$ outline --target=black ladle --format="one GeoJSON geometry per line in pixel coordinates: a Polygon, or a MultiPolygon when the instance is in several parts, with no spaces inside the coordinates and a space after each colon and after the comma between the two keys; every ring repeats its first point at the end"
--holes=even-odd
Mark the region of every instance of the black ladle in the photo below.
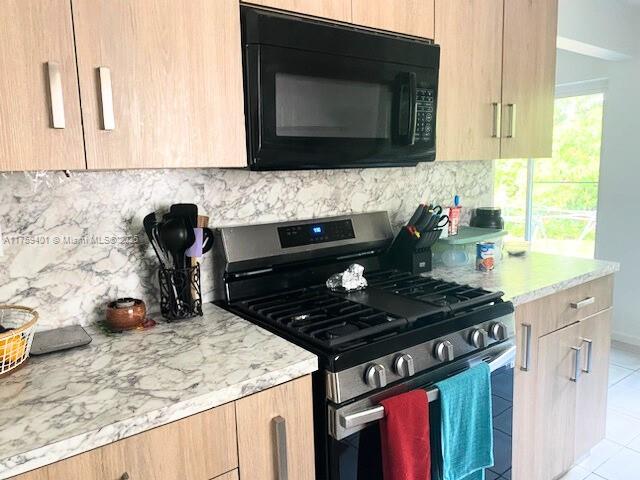
{"type": "Polygon", "coordinates": [[[186,250],[193,244],[194,238],[193,231],[187,228],[184,218],[178,217],[166,216],[164,221],[159,226],[160,239],[165,248],[170,252],[173,258],[175,267],[179,269],[185,268],[186,264],[185,255],[186,250]]]}

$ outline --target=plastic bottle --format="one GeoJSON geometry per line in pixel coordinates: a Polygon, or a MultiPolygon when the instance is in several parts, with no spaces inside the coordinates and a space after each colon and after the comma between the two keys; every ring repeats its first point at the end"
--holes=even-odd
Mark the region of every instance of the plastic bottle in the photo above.
{"type": "Polygon", "coordinates": [[[460,199],[459,195],[455,195],[454,200],[454,205],[449,208],[449,236],[457,235],[458,233],[462,207],[460,205],[460,199]]]}

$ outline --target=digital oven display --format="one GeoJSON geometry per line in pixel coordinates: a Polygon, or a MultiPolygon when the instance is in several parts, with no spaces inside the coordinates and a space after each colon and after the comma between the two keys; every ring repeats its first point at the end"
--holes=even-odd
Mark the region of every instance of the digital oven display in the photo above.
{"type": "Polygon", "coordinates": [[[320,223],[293,225],[278,228],[278,234],[280,239],[281,247],[286,248],[343,240],[356,238],[351,220],[346,220],[332,221],[320,223]]]}

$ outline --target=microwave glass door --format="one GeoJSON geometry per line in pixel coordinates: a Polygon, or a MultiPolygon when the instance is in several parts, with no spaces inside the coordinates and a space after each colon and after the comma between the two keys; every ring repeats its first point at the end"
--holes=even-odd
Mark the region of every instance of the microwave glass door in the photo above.
{"type": "Polygon", "coordinates": [[[282,137],[385,139],[390,138],[391,128],[391,107],[393,92],[390,86],[385,84],[352,80],[334,79],[284,73],[275,73],[276,120],[276,136],[282,137]]]}
{"type": "Polygon", "coordinates": [[[251,132],[253,157],[253,167],[259,169],[282,168],[333,168],[375,165],[408,165],[432,158],[435,142],[435,101],[438,70],[413,66],[268,45],[248,46],[246,72],[251,92],[258,92],[249,101],[248,114],[255,131],[251,132]]]}

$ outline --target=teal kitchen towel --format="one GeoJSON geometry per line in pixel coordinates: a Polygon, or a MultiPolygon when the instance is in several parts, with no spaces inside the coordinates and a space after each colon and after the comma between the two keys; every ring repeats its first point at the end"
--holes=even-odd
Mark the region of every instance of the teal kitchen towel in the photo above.
{"type": "Polygon", "coordinates": [[[442,476],[443,480],[484,480],[484,469],[493,465],[493,447],[490,367],[484,362],[452,377],[437,383],[441,408],[441,432],[442,476]]]}

